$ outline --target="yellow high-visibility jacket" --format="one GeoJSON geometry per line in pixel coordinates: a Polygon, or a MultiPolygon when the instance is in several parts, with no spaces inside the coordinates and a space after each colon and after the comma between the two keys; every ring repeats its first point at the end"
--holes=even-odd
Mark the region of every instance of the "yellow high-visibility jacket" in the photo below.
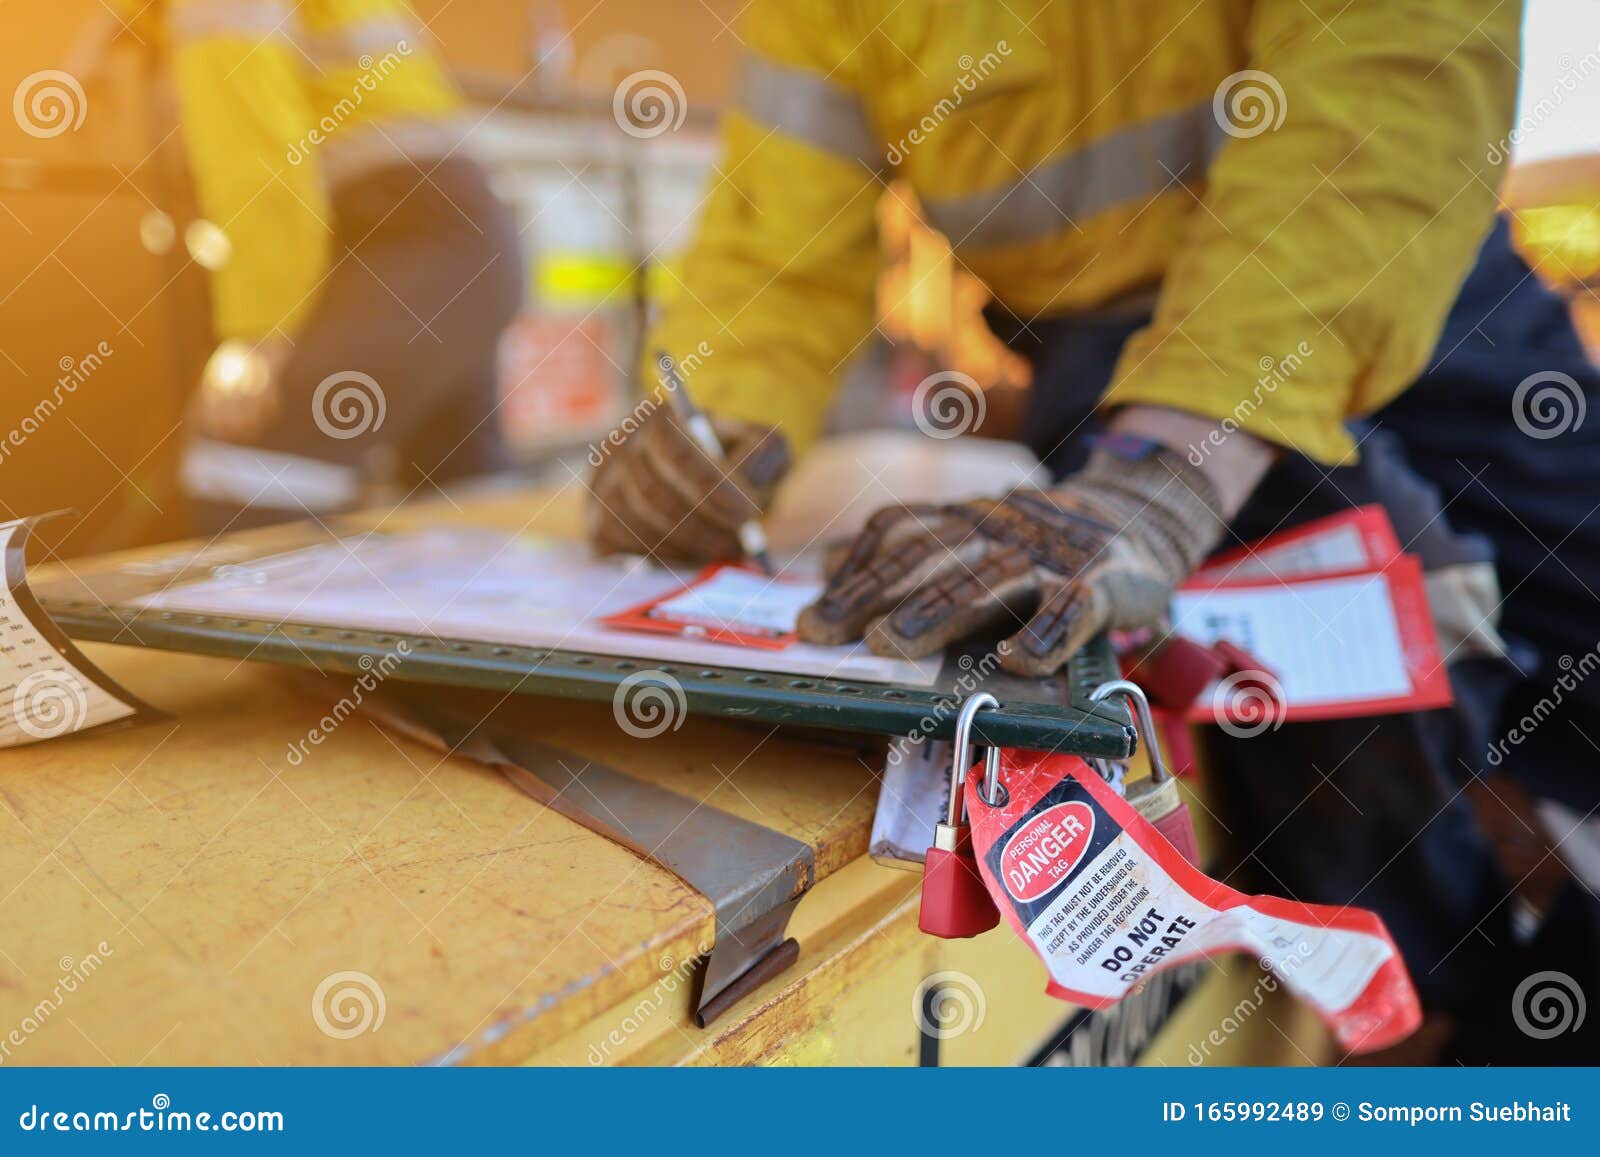
{"type": "Polygon", "coordinates": [[[692,387],[707,410],[778,425],[801,446],[816,437],[841,366],[862,346],[872,327],[876,268],[873,206],[891,172],[904,178],[962,261],[1021,319],[1088,313],[1152,296],[1155,319],[1126,345],[1106,402],[1160,404],[1235,422],[1259,436],[1331,464],[1352,451],[1344,420],[1379,407],[1408,386],[1425,364],[1492,217],[1517,90],[1521,3],[1497,0],[756,0],[745,18],[742,72],[698,236],[681,265],[682,281],[646,349],[702,351],[692,387]]]}
{"type": "Polygon", "coordinates": [[[424,32],[402,0],[171,0],[164,15],[174,61],[184,137],[201,212],[226,233],[232,253],[212,279],[215,325],[220,338],[253,339],[292,329],[312,303],[329,264],[329,188],[376,167],[444,156],[459,144],[459,95],[430,48],[424,32]]]}

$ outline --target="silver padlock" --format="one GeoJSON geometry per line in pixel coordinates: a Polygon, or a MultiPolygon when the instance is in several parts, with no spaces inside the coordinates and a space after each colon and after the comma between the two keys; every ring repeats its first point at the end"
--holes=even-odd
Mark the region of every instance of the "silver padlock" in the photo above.
{"type": "Polygon", "coordinates": [[[1150,777],[1127,785],[1127,801],[1148,821],[1192,864],[1199,865],[1198,843],[1191,814],[1163,757],[1153,717],[1145,693],[1137,684],[1127,680],[1116,680],[1099,685],[1089,696],[1091,702],[1101,702],[1112,697],[1120,697],[1127,701],[1151,769],[1150,777]]]}

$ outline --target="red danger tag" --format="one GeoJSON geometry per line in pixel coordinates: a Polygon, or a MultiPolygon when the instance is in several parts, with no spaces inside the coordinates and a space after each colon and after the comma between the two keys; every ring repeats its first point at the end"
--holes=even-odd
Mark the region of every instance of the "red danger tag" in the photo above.
{"type": "Polygon", "coordinates": [[[1113,1005],[1155,972],[1200,957],[1237,951],[1254,955],[1296,996],[1312,1005],[1346,1050],[1359,1053],[1383,1049],[1409,1036],[1421,1021],[1420,1005],[1403,962],[1381,919],[1371,911],[1244,895],[1197,870],[1083,761],[1074,757],[1005,750],[1000,775],[1008,797],[996,808],[981,799],[982,764],[966,777],[965,797],[980,873],[1006,921],[1043,960],[1050,974],[1049,994],[1092,1009],[1113,1005]]]}

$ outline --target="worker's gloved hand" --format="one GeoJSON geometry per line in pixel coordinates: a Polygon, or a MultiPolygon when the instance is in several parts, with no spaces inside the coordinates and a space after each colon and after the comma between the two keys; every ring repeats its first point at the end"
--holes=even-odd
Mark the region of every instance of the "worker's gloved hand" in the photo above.
{"type": "Polygon", "coordinates": [[[627,433],[615,432],[590,455],[595,464],[589,483],[586,520],[589,539],[596,552],[649,554],[664,562],[711,562],[742,558],[737,528],[766,509],[790,461],[786,440],[772,428],[718,418],[712,421],[727,455],[719,462],[707,455],[669,406],[662,404],[627,433]]]}
{"type": "Polygon", "coordinates": [[[799,635],[809,643],[840,644],[866,636],[871,651],[884,656],[922,657],[981,629],[1027,620],[1000,650],[1002,664],[1015,675],[1036,676],[1052,673],[1101,629],[1147,626],[1166,614],[1173,590],[1214,546],[1225,528],[1218,495],[1206,476],[1171,449],[1147,443],[1125,456],[1097,448],[1086,467],[1051,491],[1017,491],[1001,500],[937,506],[887,508],[873,515],[818,600],[799,617],[799,635]]]}

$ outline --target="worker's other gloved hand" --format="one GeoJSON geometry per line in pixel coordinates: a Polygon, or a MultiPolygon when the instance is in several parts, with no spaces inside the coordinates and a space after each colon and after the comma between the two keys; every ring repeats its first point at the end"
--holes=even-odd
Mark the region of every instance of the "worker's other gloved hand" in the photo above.
{"type": "Polygon", "coordinates": [[[1027,620],[1000,650],[1002,665],[1015,674],[1038,677],[1055,671],[1094,635],[1106,628],[1132,628],[1155,623],[1166,613],[1173,590],[1211,550],[1225,529],[1219,499],[1208,478],[1176,452],[1150,443],[1126,458],[1098,448],[1084,469],[1049,491],[1016,491],[1003,499],[939,506],[885,508],[871,518],[819,599],[799,617],[799,635],[809,643],[840,644],[866,636],[871,651],[882,656],[921,657],[985,628],[1027,620]]]}
{"type": "Polygon", "coordinates": [[[649,554],[664,562],[704,562],[741,559],[739,525],[764,513],[791,459],[783,435],[770,428],[724,419],[712,420],[727,457],[717,462],[707,455],[667,405],[656,408],[628,434],[614,433],[594,451],[599,457],[589,481],[586,522],[589,539],[596,552],[649,554]]]}

